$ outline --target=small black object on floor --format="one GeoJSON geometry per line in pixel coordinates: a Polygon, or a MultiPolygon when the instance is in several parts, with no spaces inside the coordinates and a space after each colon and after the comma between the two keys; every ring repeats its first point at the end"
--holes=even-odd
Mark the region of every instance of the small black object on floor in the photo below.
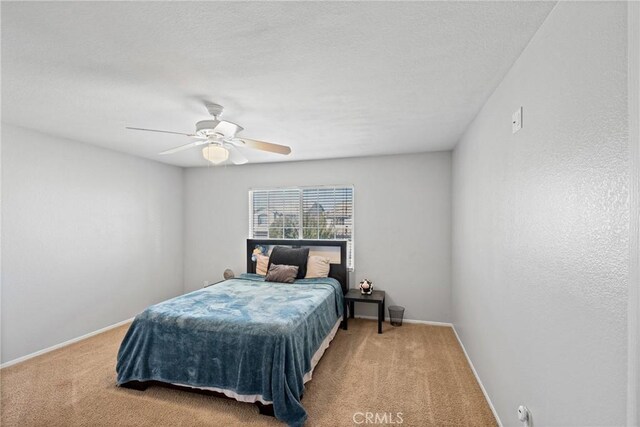
{"type": "Polygon", "coordinates": [[[401,306],[389,306],[388,311],[389,309],[390,323],[393,326],[402,326],[403,321],[403,317],[405,308],[401,306]]]}

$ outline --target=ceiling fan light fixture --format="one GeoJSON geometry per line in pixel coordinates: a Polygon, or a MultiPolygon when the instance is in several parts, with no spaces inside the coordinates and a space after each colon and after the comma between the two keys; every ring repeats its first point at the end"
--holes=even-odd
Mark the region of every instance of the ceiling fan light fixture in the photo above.
{"type": "Polygon", "coordinates": [[[219,164],[227,160],[229,156],[229,151],[225,148],[218,145],[210,144],[203,148],[202,153],[204,158],[210,162],[214,164],[219,164]]]}

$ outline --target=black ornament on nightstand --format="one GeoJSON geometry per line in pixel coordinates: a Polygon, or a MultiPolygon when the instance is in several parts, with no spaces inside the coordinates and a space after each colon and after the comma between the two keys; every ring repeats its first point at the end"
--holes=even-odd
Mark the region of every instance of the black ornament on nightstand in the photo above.
{"type": "Polygon", "coordinates": [[[373,286],[372,282],[367,279],[365,279],[360,282],[359,287],[362,295],[371,295],[373,291],[373,286]]]}

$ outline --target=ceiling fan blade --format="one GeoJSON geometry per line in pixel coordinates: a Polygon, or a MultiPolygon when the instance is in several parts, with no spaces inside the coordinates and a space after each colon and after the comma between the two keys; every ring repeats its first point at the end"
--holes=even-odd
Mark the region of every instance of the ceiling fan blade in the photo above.
{"type": "Polygon", "coordinates": [[[287,146],[256,140],[245,138],[237,138],[232,141],[238,146],[243,147],[255,149],[269,152],[287,155],[291,153],[291,148],[287,146]]]}
{"type": "Polygon", "coordinates": [[[159,155],[163,155],[172,154],[178,152],[201,145],[206,143],[206,141],[194,141],[187,144],[172,148],[158,153],[159,155]]]}
{"type": "Polygon", "coordinates": [[[125,127],[126,129],[144,131],[174,134],[182,135],[192,137],[197,135],[178,132],[161,130],[150,129],[133,127],[125,127]]]}
{"type": "Polygon", "coordinates": [[[229,159],[233,164],[238,165],[247,164],[248,160],[236,147],[231,144],[225,144],[225,149],[226,147],[229,152],[229,159]]]}

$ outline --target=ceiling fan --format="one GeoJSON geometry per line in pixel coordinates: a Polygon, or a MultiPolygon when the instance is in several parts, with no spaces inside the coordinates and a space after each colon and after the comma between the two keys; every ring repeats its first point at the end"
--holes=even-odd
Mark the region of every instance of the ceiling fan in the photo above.
{"type": "Polygon", "coordinates": [[[198,121],[195,126],[195,133],[190,134],[179,132],[133,127],[127,127],[125,129],[183,135],[197,140],[158,153],[162,155],[172,154],[192,148],[204,145],[202,152],[204,158],[215,165],[228,160],[237,165],[248,163],[248,159],[241,153],[238,147],[252,149],[285,155],[290,154],[291,148],[287,146],[236,136],[244,129],[237,124],[219,119],[224,107],[213,103],[205,103],[205,106],[214,119],[198,121]]]}

